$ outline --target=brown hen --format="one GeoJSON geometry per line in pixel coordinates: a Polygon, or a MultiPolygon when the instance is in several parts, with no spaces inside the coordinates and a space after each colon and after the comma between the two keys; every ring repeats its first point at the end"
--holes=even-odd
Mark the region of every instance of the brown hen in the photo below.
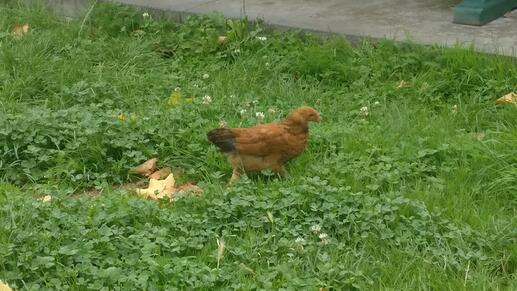
{"type": "Polygon", "coordinates": [[[285,120],[277,123],[265,124],[247,128],[219,128],[211,130],[207,135],[208,139],[222,151],[227,157],[233,169],[232,176],[230,182],[237,180],[244,171],[248,172],[259,171],[268,169],[282,176],[285,176],[285,171],[284,164],[288,161],[300,155],[304,150],[308,137],[308,121],[319,121],[320,117],[319,113],[314,109],[307,106],[303,106],[290,113],[285,120]]]}

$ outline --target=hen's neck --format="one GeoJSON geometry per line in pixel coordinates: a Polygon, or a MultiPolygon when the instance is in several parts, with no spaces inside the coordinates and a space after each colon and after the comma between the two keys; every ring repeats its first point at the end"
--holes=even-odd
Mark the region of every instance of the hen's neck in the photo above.
{"type": "Polygon", "coordinates": [[[281,123],[287,126],[291,132],[299,134],[302,133],[307,133],[308,131],[308,123],[307,121],[294,119],[289,118],[285,120],[281,123]]]}

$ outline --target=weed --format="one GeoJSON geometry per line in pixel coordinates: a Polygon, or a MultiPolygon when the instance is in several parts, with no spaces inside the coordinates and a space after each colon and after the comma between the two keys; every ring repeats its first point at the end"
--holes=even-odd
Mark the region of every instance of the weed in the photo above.
{"type": "Polygon", "coordinates": [[[40,5],[26,6],[11,1],[0,8],[0,278],[18,289],[299,289],[510,289],[516,289],[516,166],[517,118],[515,106],[494,106],[494,99],[515,89],[517,70],[513,59],[483,55],[461,48],[424,47],[409,43],[365,42],[353,47],[340,37],[318,38],[305,33],[271,31],[268,35],[259,25],[242,20],[227,20],[216,14],[189,17],[182,23],[172,23],[125,6],[99,2],[85,22],[54,16],[40,5]],[[235,128],[277,120],[302,103],[314,106],[322,113],[322,122],[312,126],[306,152],[288,165],[290,179],[279,180],[266,174],[254,175],[227,189],[225,184],[231,171],[223,156],[207,143],[205,133],[223,123],[235,128]],[[141,200],[115,187],[132,179],[127,170],[152,156],[158,156],[164,166],[185,168],[185,179],[198,181],[204,189],[204,197],[183,197],[172,205],[141,200]],[[72,193],[93,187],[104,191],[99,197],[71,199],[72,193]],[[30,32],[20,38],[9,33],[18,23],[30,23],[30,32]],[[51,195],[53,200],[46,203],[36,200],[34,196],[51,195]],[[217,42],[220,35],[228,36],[225,42],[217,42]]]}

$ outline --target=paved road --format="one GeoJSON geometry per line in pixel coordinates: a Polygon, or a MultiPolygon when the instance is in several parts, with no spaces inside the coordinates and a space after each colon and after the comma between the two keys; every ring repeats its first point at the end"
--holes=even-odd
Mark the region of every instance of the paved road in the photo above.
{"type": "MultiPolygon", "coordinates": [[[[214,11],[222,12],[226,17],[240,17],[245,14],[251,19],[258,17],[271,24],[336,33],[352,36],[363,36],[401,40],[411,39],[416,42],[427,44],[438,44],[451,46],[457,44],[468,46],[472,44],[481,51],[517,56],[517,13],[513,13],[506,17],[501,18],[481,27],[461,25],[452,23],[453,14],[452,9],[461,0],[275,0],[117,0],[120,2],[178,12],[193,13],[206,13],[214,11]]],[[[74,2],[87,0],[72,0],[64,1],[48,0],[55,2],[74,2]]]]}

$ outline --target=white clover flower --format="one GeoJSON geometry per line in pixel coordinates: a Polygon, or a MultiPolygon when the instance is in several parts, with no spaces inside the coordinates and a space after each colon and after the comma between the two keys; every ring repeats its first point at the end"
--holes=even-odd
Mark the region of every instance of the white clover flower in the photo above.
{"type": "Polygon", "coordinates": [[[265,64],[266,67],[269,67],[270,65],[269,61],[268,63],[267,61],[265,64]]]}
{"type": "Polygon", "coordinates": [[[257,36],[256,39],[262,41],[266,41],[267,39],[267,37],[263,36],[257,36]]]}
{"type": "Polygon", "coordinates": [[[143,19],[144,18],[146,18],[150,17],[149,13],[145,12],[142,14],[143,19]]]}
{"type": "Polygon", "coordinates": [[[453,105],[452,108],[452,113],[455,114],[458,112],[458,106],[457,105],[453,105]]]}
{"type": "Polygon", "coordinates": [[[265,114],[262,112],[256,112],[256,114],[255,114],[258,119],[262,119],[261,120],[265,118],[265,114]]]}
{"type": "Polygon", "coordinates": [[[240,111],[240,115],[245,115],[247,112],[247,110],[245,109],[241,109],[240,111]]]}
{"type": "Polygon", "coordinates": [[[369,112],[368,111],[368,107],[366,106],[364,106],[360,108],[360,114],[363,116],[368,116],[369,112]]]}
{"type": "Polygon", "coordinates": [[[306,242],[304,238],[300,237],[297,237],[295,241],[296,244],[301,245],[305,245],[306,242]]]}
{"type": "Polygon", "coordinates": [[[204,79],[208,79],[210,77],[208,73],[204,73],[206,74],[203,74],[202,78],[204,79]]]}
{"type": "Polygon", "coordinates": [[[206,105],[210,104],[212,101],[211,97],[209,95],[205,95],[203,98],[203,99],[202,103],[206,105]]]}
{"type": "Polygon", "coordinates": [[[222,120],[220,120],[219,125],[220,128],[224,128],[228,126],[227,125],[226,121],[222,120]]]}
{"type": "Polygon", "coordinates": [[[236,54],[238,54],[242,51],[239,49],[235,49],[234,52],[236,54]]]}
{"type": "Polygon", "coordinates": [[[380,105],[380,102],[379,101],[375,101],[374,104],[375,105],[380,105]]]}
{"type": "Polygon", "coordinates": [[[315,226],[314,224],[311,228],[311,231],[315,233],[319,233],[321,230],[321,226],[317,224],[315,226]]]}
{"type": "Polygon", "coordinates": [[[174,91],[177,92],[181,91],[181,88],[179,87],[175,87],[174,91]]]}
{"type": "Polygon", "coordinates": [[[330,239],[328,235],[325,233],[320,233],[318,237],[320,238],[321,242],[319,242],[323,245],[326,245],[330,243],[330,239]]]}

